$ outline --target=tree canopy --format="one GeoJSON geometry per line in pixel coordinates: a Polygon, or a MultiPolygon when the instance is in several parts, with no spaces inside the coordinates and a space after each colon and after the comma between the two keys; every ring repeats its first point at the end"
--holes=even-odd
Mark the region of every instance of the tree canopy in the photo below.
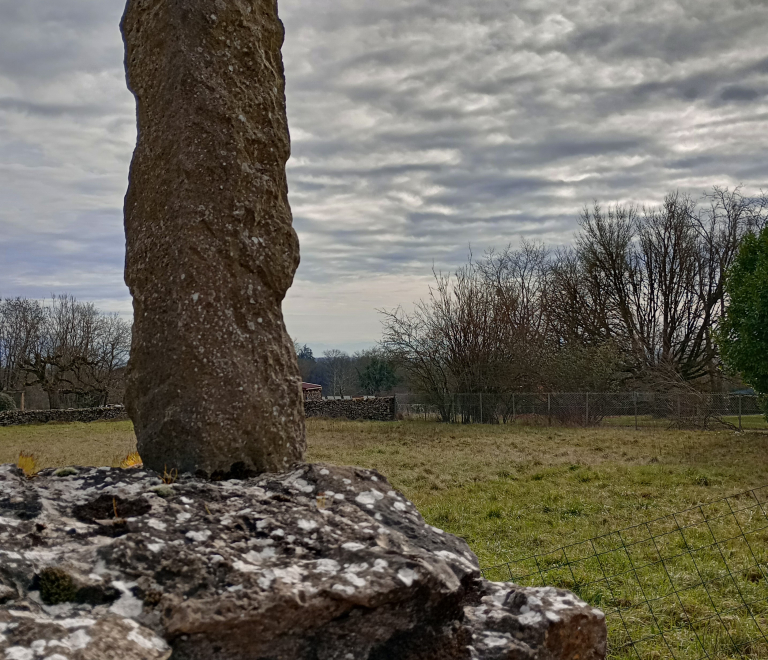
{"type": "Polygon", "coordinates": [[[762,394],[768,394],[768,227],[764,227],[759,234],[751,233],[744,238],[738,254],[727,275],[725,289],[729,300],[719,332],[719,341],[723,359],[727,366],[739,373],[745,382],[762,394]]]}

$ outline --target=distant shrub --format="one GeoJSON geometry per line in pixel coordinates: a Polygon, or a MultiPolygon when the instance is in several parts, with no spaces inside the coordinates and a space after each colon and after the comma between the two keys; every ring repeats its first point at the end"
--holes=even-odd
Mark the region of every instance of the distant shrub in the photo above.
{"type": "Polygon", "coordinates": [[[12,410],[16,410],[16,406],[14,400],[11,396],[6,393],[0,393],[0,412],[3,412],[12,410]]]}

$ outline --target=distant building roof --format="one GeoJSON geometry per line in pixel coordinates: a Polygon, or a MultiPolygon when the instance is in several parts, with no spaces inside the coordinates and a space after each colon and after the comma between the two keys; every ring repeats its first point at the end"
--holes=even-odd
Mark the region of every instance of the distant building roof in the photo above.
{"type": "Polygon", "coordinates": [[[318,390],[322,390],[322,386],[320,385],[310,383],[302,382],[302,391],[318,390]]]}

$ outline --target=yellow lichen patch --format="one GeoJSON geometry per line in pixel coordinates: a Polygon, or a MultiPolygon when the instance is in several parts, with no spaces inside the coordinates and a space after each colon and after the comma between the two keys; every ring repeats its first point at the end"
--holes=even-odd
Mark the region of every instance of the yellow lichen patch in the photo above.
{"type": "Polygon", "coordinates": [[[30,453],[26,453],[22,451],[19,455],[16,466],[23,470],[27,477],[32,477],[38,472],[37,461],[34,455],[30,453]]]}
{"type": "Polygon", "coordinates": [[[127,468],[140,467],[144,464],[138,452],[131,452],[121,461],[120,466],[122,468],[127,468]]]}

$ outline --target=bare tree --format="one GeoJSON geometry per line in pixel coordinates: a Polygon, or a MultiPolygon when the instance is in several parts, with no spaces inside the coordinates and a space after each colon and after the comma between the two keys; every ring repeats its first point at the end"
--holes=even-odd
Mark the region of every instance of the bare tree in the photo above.
{"type": "Polygon", "coordinates": [[[80,368],[76,373],[81,390],[90,392],[97,396],[99,405],[106,405],[110,400],[112,393],[122,388],[123,372],[128,360],[131,342],[131,326],[116,314],[99,315],[89,358],[83,361],[80,368]]]}
{"type": "Polygon", "coordinates": [[[581,228],[575,251],[562,253],[553,269],[554,284],[550,295],[560,303],[551,305],[553,323],[564,335],[580,337],[586,344],[611,340],[621,349],[628,370],[636,380],[654,388],[669,387],[671,383],[698,382],[719,389],[719,359],[711,334],[724,309],[723,280],[745,233],[765,221],[767,204],[764,197],[757,200],[745,199],[738,190],[715,189],[705,197],[706,206],[701,208],[690,197],[676,193],[668,195],[660,207],[640,210],[632,206],[616,206],[604,211],[598,204],[582,213],[581,228]]]}
{"type": "Polygon", "coordinates": [[[382,349],[398,363],[413,389],[429,397],[446,420],[454,413],[455,393],[497,394],[524,389],[535,391],[612,389],[643,386],[655,389],[721,388],[719,356],[711,335],[725,308],[723,280],[746,233],[767,224],[768,198],[745,198],[739,189],[732,191],[715,187],[701,205],[687,195],[671,192],[660,206],[641,208],[631,205],[584,208],[575,247],[550,251],[540,245],[525,243],[517,250],[489,251],[479,262],[473,259],[450,276],[434,271],[435,280],[427,296],[409,313],[400,308],[383,312],[382,349]]]}
{"type": "Polygon", "coordinates": [[[130,326],[116,315],[104,316],[90,303],[79,302],[70,296],[54,296],[49,303],[40,305],[41,312],[40,322],[35,326],[26,352],[19,364],[19,369],[25,373],[24,384],[28,386],[38,385],[47,393],[51,408],[60,408],[62,394],[88,395],[93,405],[108,402],[110,391],[115,388],[119,372],[126,364],[130,345],[130,326]]]}
{"type": "Polygon", "coordinates": [[[0,390],[15,390],[23,387],[25,373],[22,367],[39,333],[44,317],[42,305],[37,301],[20,298],[0,300],[0,390]]]}
{"type": "Polygon", "coordinates": [[[323,369],[324,368],[326,379],[330,387],[333,396],[347,396],[353,393],[356,383],[356,373],[350,356],[346,353],[336,349],[324,351],[323,369]]]}
{"type": "Polygon", "coordinates": [[[547,252],[543,247],[525,243],[520,250],[491,251],[478,263],[470,256],[469,263],[451,275],[434,272],[435,281],[427,299],[416,304],[410,315],[401,308],[391,311],[382,311],[384,332],[381,345],[388,355],[397,362],[415,389],[428,396],[439,409],[444,420],[450,417],[454,394],[469,392],[498,394],[520,388],[535,380],[541,364],[546,322],[542,304],[544,300],[547,252]]]}

